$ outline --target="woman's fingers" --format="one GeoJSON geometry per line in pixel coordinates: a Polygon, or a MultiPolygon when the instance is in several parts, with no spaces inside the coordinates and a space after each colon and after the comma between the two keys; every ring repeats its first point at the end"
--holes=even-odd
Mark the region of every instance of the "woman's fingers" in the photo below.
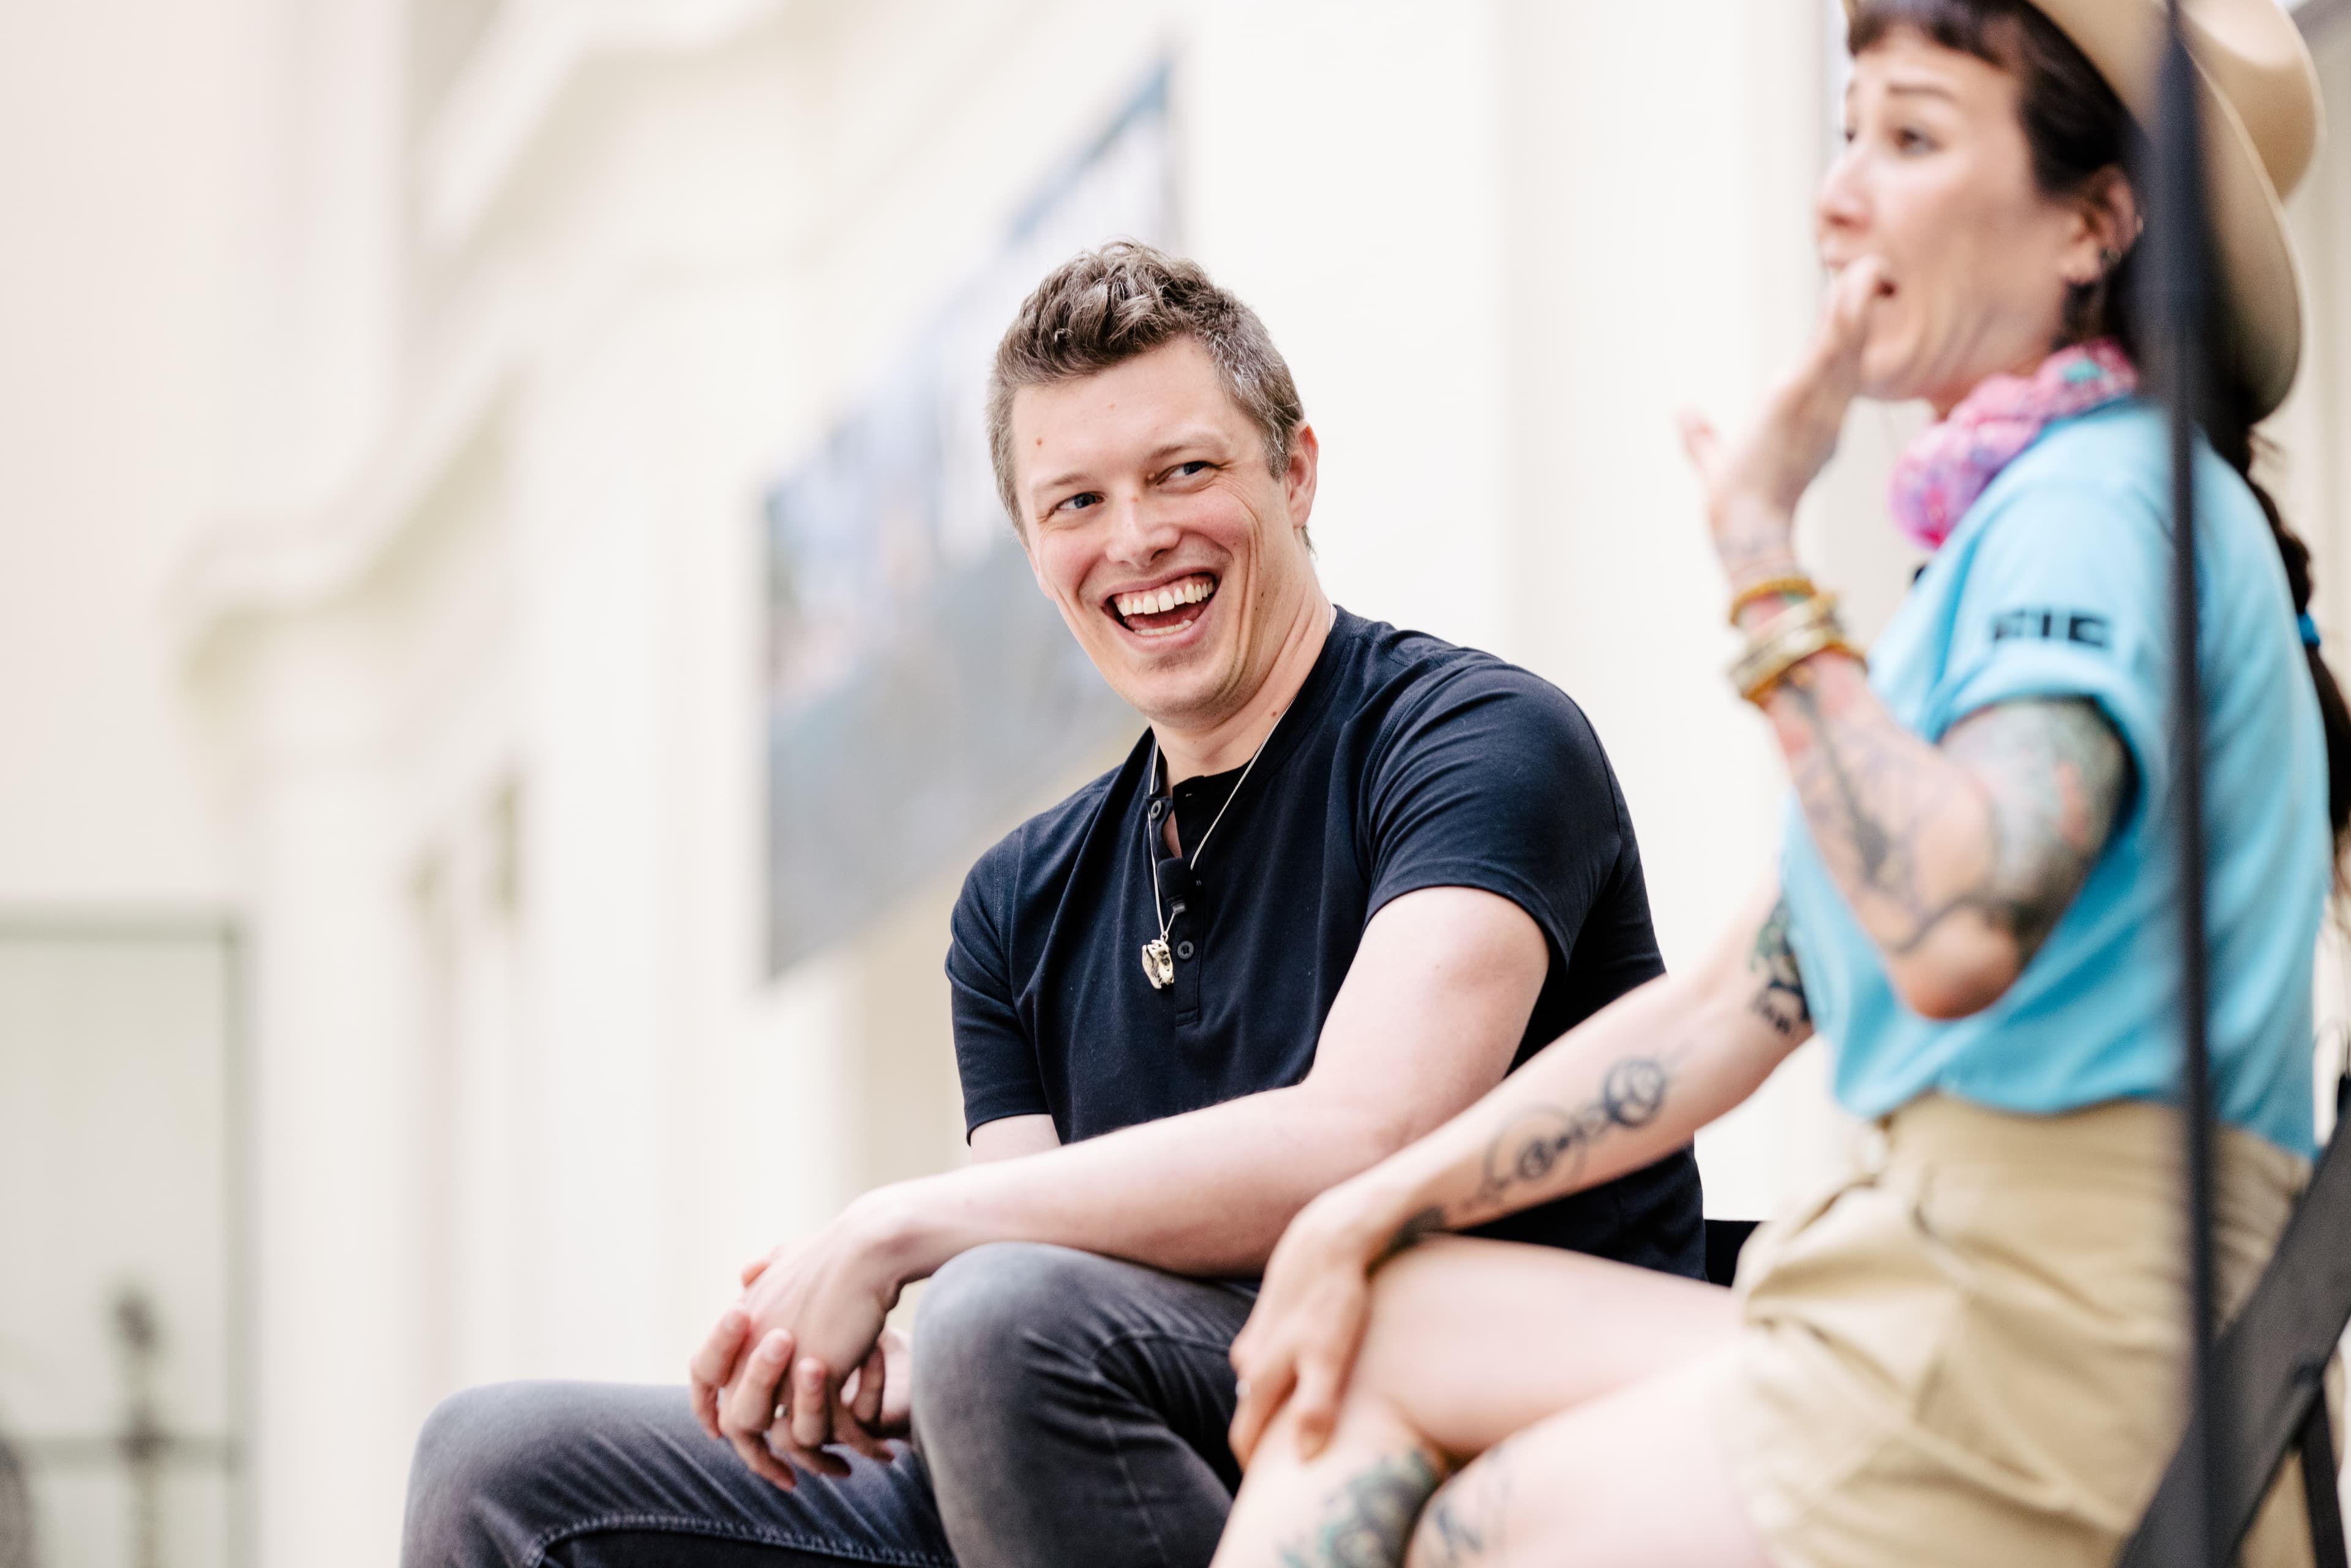
{"type": "Polygon", "coordinates": [[[739,1272],[742,1287],[748,1289],[767,1270],[776,1257],[775,1249],[769,1251],[747,1262],[739,1272]]]}
{"type": "Polygon", "coordinates": [[[1844,267],[1832,289],[1818,343],[1817,359],[1823,369],[1834,373],[1856,370],[1861,353],[1865,347],[1871,313],[1884,290],[1884,263],[1876,256],[1864,256],[1844,267]]]}
{"type": "Polygon", "coordinates": [[[1719,458],[1720,438],[1709,421],[1696,411],[1685,409],[1678,416],[1679,430],[1686,455],[1703,480],[1710,481],[1716,471],[1719,458]]]}
{"type": "Polygon", "coordinates": [[[1302,1360],[1290,1402],[1293,1410],[1301,1459],[1311,1460],[1322,1451],[1336,1421],[1338,1406],[1345,1377],[1345,1370],[1337,1359],[1325,1355],[1310,1355],[1302,1360]]]}
{"type": "Polygon", "coordinates": [[[1240,1378],[1240,1394],[1228,1439],[1236,1458],[1246,1468],[1274,1416],[1279,1413],[1295,1381],[1293,1360],[1269,1356],[1236,1364],[1244,1367],[1240,1378]]]}

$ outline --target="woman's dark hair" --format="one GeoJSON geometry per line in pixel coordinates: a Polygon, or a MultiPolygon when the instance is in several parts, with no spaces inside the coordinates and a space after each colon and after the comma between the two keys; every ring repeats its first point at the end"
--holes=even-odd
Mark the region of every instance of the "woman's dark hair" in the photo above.
{"type": "MultiPolygon", "coordinates": [[[[1848,47],[1857,57],[1897,28],[1912,28],[1943,47],[1972,55],[2015,75],[2020,82],[2020,111],[2038,188],[2054,199],[2087,196],[2107,170],[2144,168],[2144,139],[2128,111],[2098,70],[2059,28],[2026,0],[1864,0],[1848,33],[1848,47]]],[[[2243,478],[2270,524],[2298,613],[2307,613],[2312,593],[2309,549],[2286,524],[2275,501],[2252,473],[2261,444],[2253,431],[2253,396],[2239,377],[2221,372],[2200,421],[2211,447],[2243,478]]],[[[2063,342],[2114,338],[2136,361],[2144,362],[2135,308],[2136,252],[2127,252],[2101,282],[2074,288],[2067,302],[2063,342]]],[[[2351,812],[2351,710],[2318,648],[2305,650],[2324,722],[2329,774],[2328,802],[2338,883],[2351,812]]]]}

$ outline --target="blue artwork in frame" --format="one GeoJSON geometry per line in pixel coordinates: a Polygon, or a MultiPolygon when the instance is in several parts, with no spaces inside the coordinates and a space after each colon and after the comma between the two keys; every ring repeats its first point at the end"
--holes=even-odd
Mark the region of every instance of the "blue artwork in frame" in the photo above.
{"type": "Polygon", "coordinates": [[[1003,245],[766,499],[768,650],[767,669],[768,965],[771,975],[855,934],[1139,722],[1092,668],[1034,581],[993,486],[984,423],[985,382],[996,342],[1019,302],[1050,268],[1081,249],[1118,236],[1172,246],[1176,224],[1167,76],[1164,65],[1081,154],[1046,182],[1015,221],[1003,245]]]}

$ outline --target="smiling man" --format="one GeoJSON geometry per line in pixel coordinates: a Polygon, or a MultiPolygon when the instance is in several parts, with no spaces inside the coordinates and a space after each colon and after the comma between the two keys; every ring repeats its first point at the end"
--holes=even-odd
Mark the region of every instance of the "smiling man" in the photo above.
{"type": "MultiPolygon", "coordinates": [[[[976,1567],[1207,1563],[1238,1479],[1225,1437],[1235,1397],[1227,1353],[1274,1241],[1306,1201],[1454,1115],[1551,1039],[1660,970],[1631,822],[1597,738],[1562,692],[1500,660],[1338,611],[1321,591],[1308,538],[1320,455],[1288,370],[1256,316],[1188,262],[1119,244],[1060,267],[1029,298],[998,349],[988,413],[996,477],[1039,582],[1106,680],[1150,721],[1124,763],[1006,837],[972,869],[955,913],[947,965],[973,1166],[866,1194],[814,1239],[760,1260],[691,1364],[691,1392],[540,1385],[476,1390],[448,1401],[426,1427],[413,1479],[406,1563],[793,1565],[842,1561],[976,1567]],[[933,1275],[910,1348],[883,1322],[905,1284],[933,1275]]],[[[1687,1148],[1615,1182],[1517,1217],[1489,1233],[1698,1275],[1703,1253],[1698,1171],[1687,1148]]]]}

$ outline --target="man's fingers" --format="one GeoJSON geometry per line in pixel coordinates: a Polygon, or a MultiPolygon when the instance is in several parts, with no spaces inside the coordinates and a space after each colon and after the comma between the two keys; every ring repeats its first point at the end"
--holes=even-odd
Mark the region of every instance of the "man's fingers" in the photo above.
{"type": "Polygon", "coordinates": [[[748,1315],[739,1307],[731,1307],[722,1313],[712,1332],[689,1360],[690,1379],[718,1389],[731,1381],[749,1324],[748,1315]]]}
{"type": "Polygon", "coordinates": [[[724,1438],[718,1418],[719,1390],[694,1376],[689,1384],[691,1404],[698,1425],[713,1438],[724,1438]]]}
{"type": "Polygon", "coordinates": [[[856,1387],[851,1409],[857,1422],[867,1427],[873,1427],[879,1424],[886,1379],[886,1354],[878,1340],[856,1375],[856,1387]]]}
{"type": "Polygon", "coordinates": [[[753,1349],[723,1396],[720,1427],[732,1438],[748,1437],[765,1431],[774,1421],[774,1411],[794,1346],[790,1333],[778,1328],[764,1336],[753,1349]]]}
{"type": "Polygon", "coordinates": [[[722,1315],[712,1333],[689,1360],[689,1386],[695,1413],[699,1423],[714,1437],[721,1437],[718,1403],[721,1391],[732,1376],[748,1325],[747,1316],[738,1308],[730,1308],[722,1315]]]}
{"type": "Polygon", "coordinates": [[[846,1479],[852,1472],[849,1464],[838,1456],[819,1448],[813,1449],[801,1448],[790,1437],[788,1422],[778,1422],[764,1435],[764,1448],[774,1458],[796,1468],[833,1479],[846,1479]]]}
{"type": "Polygon", "coordinates": [[[888,1463],[895,1457],[883,1439],[861,1422],[852,1411],[845,1406],[837,1410],[833,1423],[834,1441],[878,1462],[888,1463]]]}
{"type": "Polygon", "coordinates": [[[816,1357],[802,1357],[793,1369],[789,1427],[794,1442],[802,1448],[816,1449],[831,1439],[833,1391],[830,1368],[816,1357]]]}
{"type": "Polygon", "coordinates": [[[789,1466],[778,1460],[768,1449],[760,1434],[733,1436],[729,1440],[747,1466],[764,1479],[784,1490],[794,1490],[798,1481],[789,1466]]]}

